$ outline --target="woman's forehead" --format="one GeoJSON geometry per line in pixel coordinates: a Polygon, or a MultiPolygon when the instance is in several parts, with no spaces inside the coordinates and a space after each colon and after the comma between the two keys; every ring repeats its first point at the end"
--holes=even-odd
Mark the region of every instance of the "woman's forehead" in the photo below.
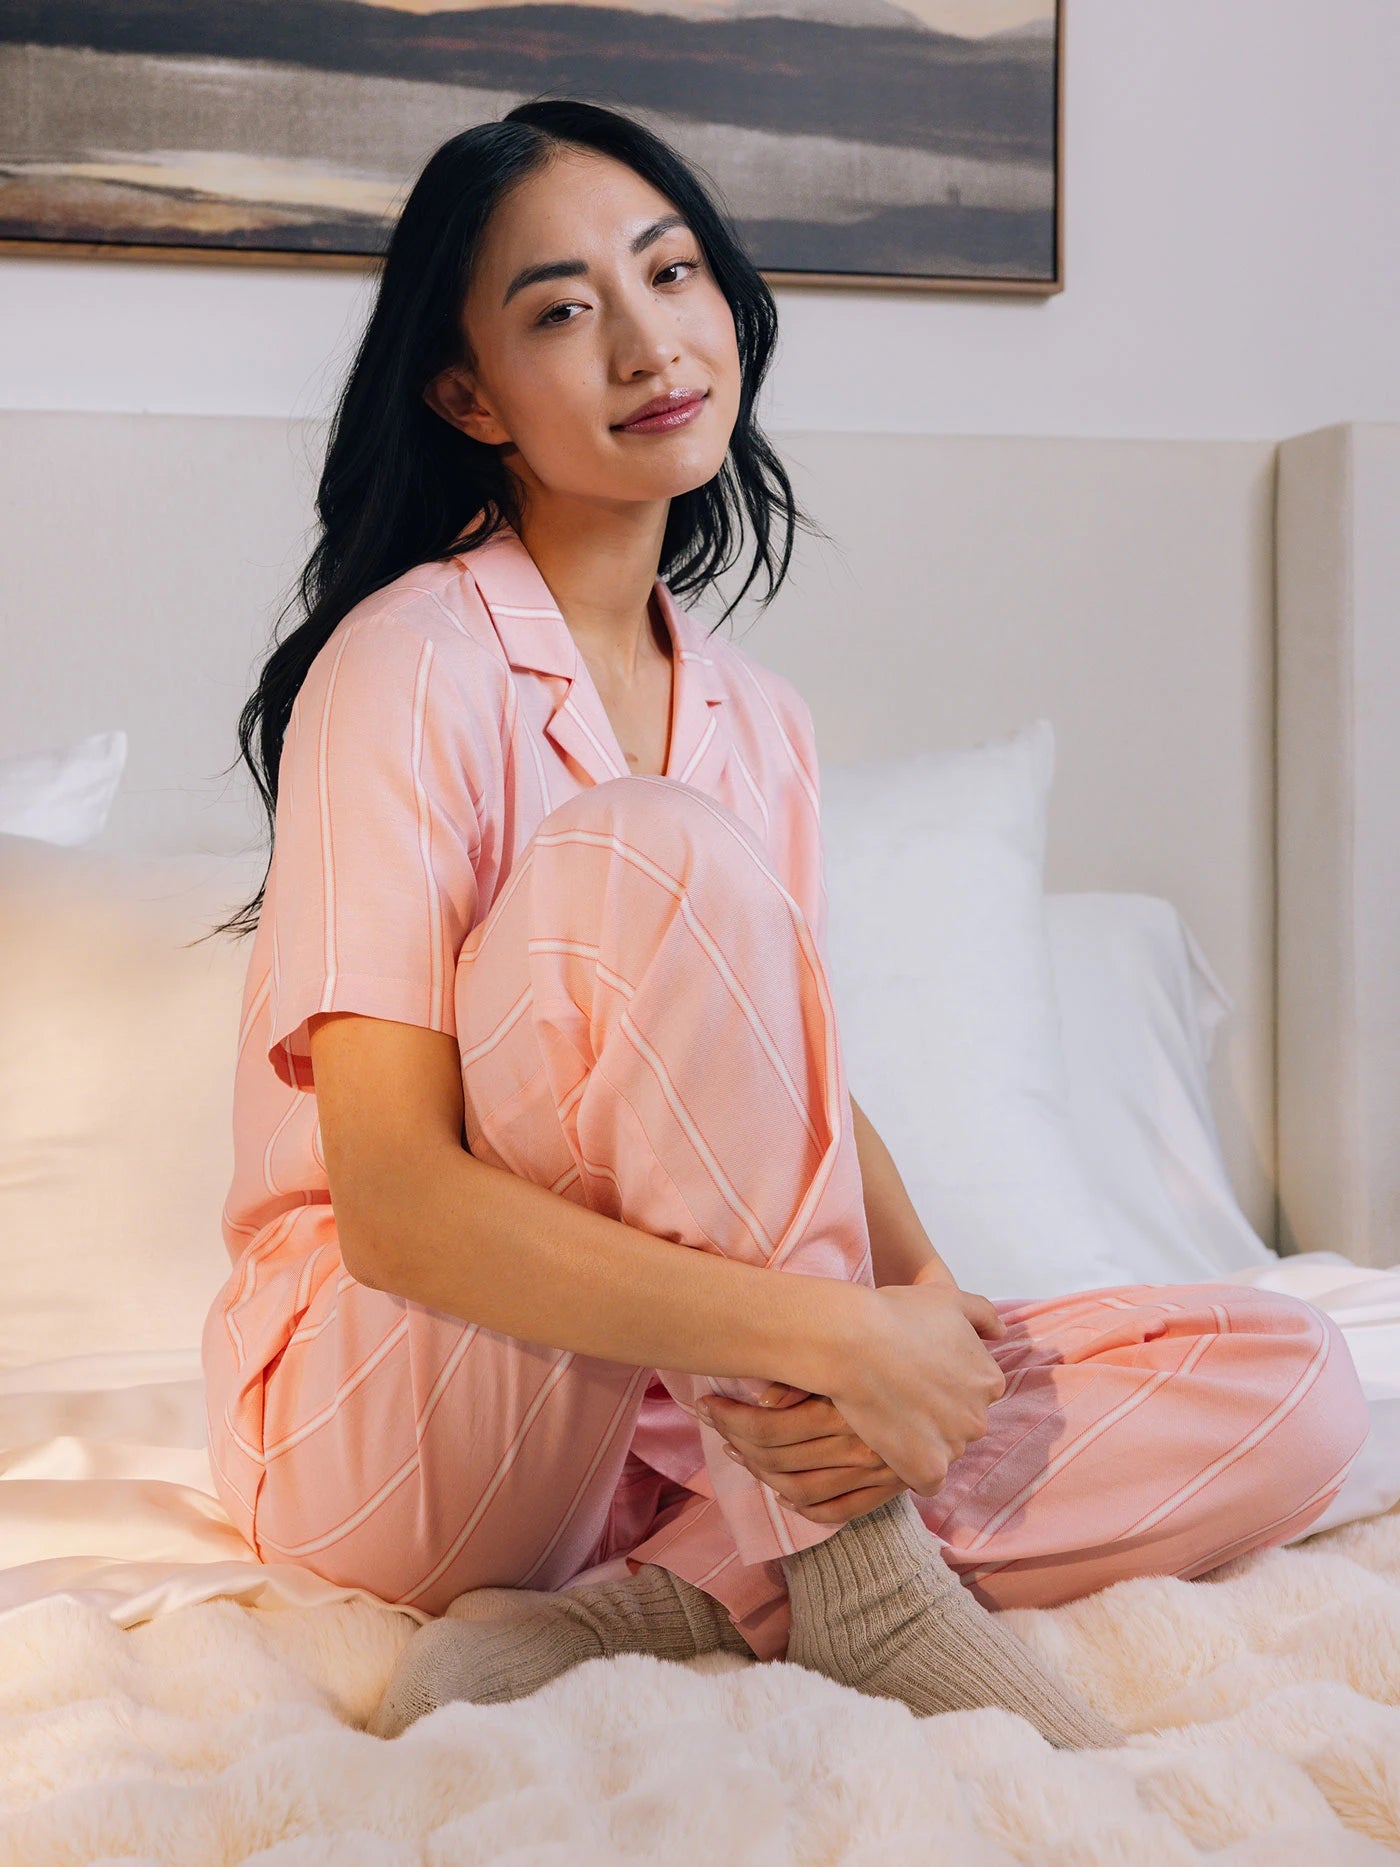
{"type": "Polygon", "coordinates": [[[587,248],[606,251],[631,241],[652,222],[677,210],[667,197],[627,165],[594,152],[568,150],[519,182],[502,200],[486,228],[481,257],[483,272],[499,278],[527,265],[545,264],[578,256],[587,248]]]}

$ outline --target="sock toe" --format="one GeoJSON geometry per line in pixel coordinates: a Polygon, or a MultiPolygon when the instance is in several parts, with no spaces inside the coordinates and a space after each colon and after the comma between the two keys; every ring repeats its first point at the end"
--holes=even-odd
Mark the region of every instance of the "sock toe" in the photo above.
{"type": "Polygon", "coordinates": [[[455,1688],[463,1683],[463,1639],[457,1626],[442,1618],[422,1624],[408,1640],[396,1661],[379,1702],[364,1728],[368,1734],[391,1740],[419,1718],[446,1702],[465,1695],[455,1688]]]}

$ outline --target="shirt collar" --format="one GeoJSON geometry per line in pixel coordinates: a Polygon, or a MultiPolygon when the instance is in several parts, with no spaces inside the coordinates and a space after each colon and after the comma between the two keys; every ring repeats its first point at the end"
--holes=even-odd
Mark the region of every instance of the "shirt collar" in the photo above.
{"type": "MultiPolygon", "coordinates": [[[[545,731],[596,780],[628,774],[611,727],[573,637],[540,570],[514,527],[506,522],[482,544],[457,556],[475,579],[511,666],[563,681],[545,731]]],[[[675,671],[674,723],[668,773],[705,789],[714,784],[731,744],[723,703],[728,694],[704,626],[681,608],[660,576],[652,587],[679,659],[675,671]]]]}

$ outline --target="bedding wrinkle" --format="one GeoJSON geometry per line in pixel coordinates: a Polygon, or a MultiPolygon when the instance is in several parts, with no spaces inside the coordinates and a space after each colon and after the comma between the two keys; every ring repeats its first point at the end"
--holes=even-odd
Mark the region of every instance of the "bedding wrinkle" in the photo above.
{"type": "MultiPolygon", "coordinates": [[[[600,699],[539,570],[510,528],[471,552],[408,572],[346,617],[307,674],[282,754],[274,863],[249,964],[235,1083],[235,1165],[223,1226],[231,1272],[206,1321],[203,1342],[211,1468],[232,1523],[257,1554],[431,1615],[482,1584],[558,1588],[604,1565],[658,1563],[721,1601],[759,1657],[785,1651],[788,1615],[780,1559],[834,1533],[800,1517],[724,1453],[694,1405],[711,1388],[748,1399],[758,1384],[628,1367],[503,1336],[357,1281],[344,1269],[319,1146],[306,1020],[318,1010],[358,1011],[453,1034],[461,1052],[466,1143],[474,1155],[675,1243],[790,1274],[872,1279],[845,1068],[826,965],[817,750],[809,711],[792,685],[686,615],[659,579],[655,595],[675,648],[674,724],[666,774],[630,777],[600,699]]],[[[1122,1287],[1033,1302],[999,1297],[1007,1389],[937,1495],[915,1503],[949,1563],[989,1606],[1053,1605],[1135,1574],[1183,1574],[1293,1533],[1332,1498],[1365,1437],[1366,1409],[1353,1368],[1309,1305],[1274,1291],[1202,1284],[1122,1287]]]]}

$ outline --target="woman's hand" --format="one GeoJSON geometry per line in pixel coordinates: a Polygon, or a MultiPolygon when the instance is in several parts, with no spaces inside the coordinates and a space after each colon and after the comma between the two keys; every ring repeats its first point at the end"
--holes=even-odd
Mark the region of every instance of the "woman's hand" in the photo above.
{"type": "MultiPolygon", "coordinates": [[[[725,1440],[727,1451],[785,1501],[796,1513],[819,1523],[843,1523],[865,1514],[911,1486],[852,1426],[833,1399],[774,1383],[754,1405],[711,1395],[705,1403],[709,1418],[725,1440]]],[[[945,1462],[931,1491],[940,1487],[949,1464],[986,1429],[986,1404],[980,1399],[985,1388],[989,1400],[999,1397],[1006,1384],[994,1360],[982,1349],[980,1358],[968,1355],[968,1345],[980,1350],[980,1338],[1001,1339],[1007,1330],[990,1301],[958,1288],[944,1266],[931,1264],[901,1291],[928,1286],[941,1292],[947,1306],[930,1326],[941,1341],[951,1336],[955,1361],[970,1368],[970,1398],[953,1393],[951,1409],[946,1394],[936,1430],[945,1462]]]]}
{"type": "Polygon", "coordinates": [[[908,1488],[863,1441],[857,1438],[829,1398],[809,1395],[779,1383],[770,1387],[755,1405],[711,1394],[700,1406],[725,1442],[725,1451],[788,1503],[796,1513],[815,1522],[840,1524],[867,1513],[908,1488]]]}
{"type": "Polygon", "coordinates": [[[851,1429],[918,1495],[933,1495],[941,1488],[951,1464],[975,1441],[986,1434],[988,1407],[1005,1392],[1005,1376],[981,1339],[1000,1340],[1007,1329],[989,1299],[961,1289],[932,1265],[909,1285],[888,1285],[868,1292],[867,1322],[852,1351],[842,1358],[829,1396],[851,1429]]]}

